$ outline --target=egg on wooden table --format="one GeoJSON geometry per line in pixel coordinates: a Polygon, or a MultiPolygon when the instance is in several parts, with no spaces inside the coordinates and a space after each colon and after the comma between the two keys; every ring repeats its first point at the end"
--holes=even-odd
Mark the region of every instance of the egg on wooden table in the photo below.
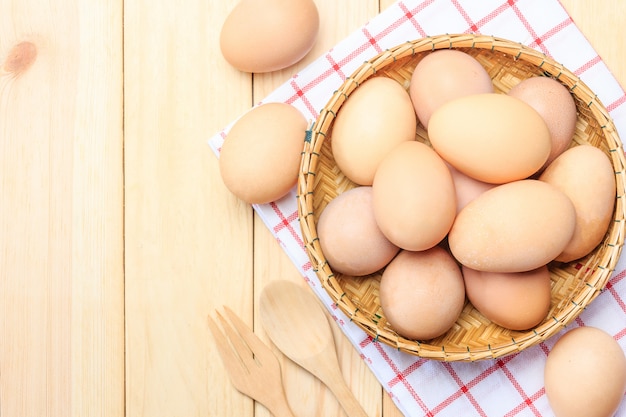
{"type": "Polygon", "coordinates": [[[352,93],[341,107],[334,122],[331,141],[332,151],[336,164],[349,179],[360,185],[371,185],[377,168],[381,161],[392,148],[402,142],[416,140],[416,117],[408,93],[396,80],[384,77],[376,77],[367,80],[352,93]]]}
{"type": "Polygon", "coordinates": [[[332,269],[336,272],[354,276],[362,276],[374,273],[389,263],[398,252],[399,248],[390,242],[380,230],[374,217],[372,198],[372,188],[368,186],[360,186],[344,192],[332,199],[320,214],[317,224],[317,232],[321,248],[332,269]]]}
{"type": "Polygon", "coordinates": [[[456,199],[454,185],[451,174],[445,163],[429,145],[416,141],[408,141],[400,144],[391,150],[381,162],[376,171],[372,187],[374,212],[376,221],[384,235],[393,243],[400,248],[413,251],[429,249],[443,240],[451,227],[456,214],[456,199]]]}
{"type": "Polygon", "coordinates": [[[402,251],[391,261],[382,274],[379,293],[381,307],[390,326],[399,334],[407,339],[426,340],[442,335],[452,327],[462,311],[465,301],[465,289],[460,268],[447,251],[439,246],[423,251],[402,251]]]}
{"type": "Polygon", "coordinates": [[[621,347],[611,335],[599,328],[586,326],[575,328],[566,332],[555,344],[548,354],[544,370],[545,391],[550,405],[556,417],[610,417],[614,415],[623,399],[626,388],[626,358],[621,347]]]}
{"type": "Polygon", "coordinates": [[[491,78],[483,66],[472,56],[462,51],[450,49],[432,52],[419,61],[415,68],[411,78],[409,91],[415,111],[422,126],[428,129],[430,117],[441,105],[453,99],[469,95],[484,93],[493,93],[494,89],[491,78]]]}
{"type": "Polygon", "coordinates": [[[525,102],[535,109],[543,118],[549,130],[551,139],[551,150],[547,160],[539,171],[541,171],[569,147],[575,133],[577,118],[577,108],[571,93],[565,86],[553,78],[538,76],[525,79],[509,90],[508,95],[519,99],[525,102]]]}
{"type": "Polygon", "coordinates": [[[229,14],[223,24],[220,35],[220,49],[225,59],[234,67],[244,72],[259,73],[274,71],[288,67],[300,61],[314,47],[319,31],[319,13],[315,2],[311,0],[241,0],[229,14]]]}
{"type": "Polygon", "coordinates": [[[565,193],[573,203],[576,211],[576,225],[572,239],[556,259],[557,261],[566,262],[581,258],[591,252],[602,240],[605,235],[612,220],[616,199],[616,186],[615,171],[609,158],[602,150],[590,145],[581,145],[570,148],[557,157],[539,176],[539,180],[549,183],[565,193]]]}
{"type": "Polygon", "coordinates": [[[302,151],[307,128],[307,121],[299,110],[287,103],[266,103],[253,108],[236,121],[228,133],[220,151],[219,166],[222,179],[227,188],[237,197],[250,204],[260,204],[272,202],[286,195],[297,182],[302,151]]]}
{"type": "Polygon", "coordinates": [[[491,321],[503,327],[513,330],[524,330],[532,328],[544,320],[550,308],[551,300],[551,281],[548,267],[544,265],[534,270],[523,272],[507,273],[478,271],[464,266],[462,268],[467,297],[474,307],[484,316],[491,321]]]}

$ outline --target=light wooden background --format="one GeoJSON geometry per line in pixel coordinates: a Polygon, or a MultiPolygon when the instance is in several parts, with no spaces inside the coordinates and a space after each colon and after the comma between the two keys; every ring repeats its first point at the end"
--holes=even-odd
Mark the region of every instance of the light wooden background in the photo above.
{"type": "MultiPolygon", "coordinates": [[[[221,24],[237,0],[116,0],[55,0],[0,0],[0,417],[269,416],[266,410],[232,389],[206,327],[206,316],[225,303],[254,326],[258,294],[270,279],[300,280],[299,274],[251,209],[227,193],[220,180],[217,163],[206,140],[330,47],[391,4],[391,0],[316,0],[322,20],[320,37],[313,52],[297,66],[281,72],[252,77],[230,68],[221,57],[217,43],[221,24]]],[[[626,86],[626,4],[620,0],[563,0],[564,5],[621,82],[626,86]]],[[[344,376],[370,416],[396,417],[400,415],[347,340],[336,330],[337,346],[344,376]]],[[[285,359],[283,366],[290,399],[298,416],[343,416],[340,407],[323,386],[285,359]]],[[[259,335],[268,340],[256,323],[259,335]]]]}

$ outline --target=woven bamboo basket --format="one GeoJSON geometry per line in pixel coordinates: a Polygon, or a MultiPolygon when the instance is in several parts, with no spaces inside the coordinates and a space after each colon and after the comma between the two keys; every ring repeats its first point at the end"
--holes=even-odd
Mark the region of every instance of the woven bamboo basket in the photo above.
{"type": "MultiPolygon", "coordinates": [[[[376,341],[416,356],[440,361],[472,361],[496,358],[515,353],[548,339],[574,320],[603,290],[612,274],[621,252],[624,239],[626,207],[623,202],[626,180],[624,151],[617,132],[608,112],[597,97],[575,74],[538,51],[504,39],[478,35],[459,34],[430,37],[402,44],[386,51],[361,65],[332,96],[313,125],[305,143],[298,183],[298,209],[305,247],[314,269],[327,293],[342,311],[376,341]],[[316,231],[316,223],[319,215],[331,199],[356,185],[346,178],[335,164],[331,150],[333,122],[342,105],[360,84],[371,77],[392,77],[407,88],[414,68],[423,57],[433,51],[448,48],[458,49],[475,57],[491,75],[496,92],[505,92],[525,78],[536,76],[550,76],[568,87],[575,99],[579,116],[572,145],[589,144],[604,150],[614,165],[617,186],[614,219],[602,242],[588,256],[568,264],[552,262],[549,266],[552,283],[550,311],[545,320],[534,328],[526,331],[513,331],[499,326],[486,319],[467,301],[455,325],[445,334],[435,339],[423,341],[408,340],[398,335],[388,324],[379,302],[379,287],[382,271],[365,277],[352,277],[333,272],[321,249],[316,231]]],[[[416,139],[429,144],[426,131],[418,124],[416,139]]]]}

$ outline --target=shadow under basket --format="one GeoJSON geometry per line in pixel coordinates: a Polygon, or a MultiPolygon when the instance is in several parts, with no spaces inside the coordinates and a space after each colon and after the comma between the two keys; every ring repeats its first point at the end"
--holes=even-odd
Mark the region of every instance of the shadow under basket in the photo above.
{"type": "MultiPolygon", "coordinates": [[[[560,331],[577,317],[604,289],[614,270],[623,246],[626,208],[623,201],[625,182],[625,159],[621,141],[608,112],[593,92],[574,74],[542,53],[514,42],[489,36],[461,34],[430,37],[405,43],[383,52],[360,66],[332,96],[313,125],[311,135],[305,143],[298,183],[298,208],[304,243],[313,268],[329,296],[346,315],[376,341],[413,355],[434,360],[451,361],[471,361],[496,358],[522,351],[547,339],[560,331]],[[603,150],[612,161],[616,178],[616,201],[613,219],[602,242],[586,257],[566,264],[554,262],[548,265],[551,275],[551,308],[545,320],[534,328],[526,331],[513,331],[490,322],[467,301],[459,318],[449,331],[436,339],[423,341],[409,340],[398,335],[387,322],[379,302],[379,287],[382,270],[366,277],[352,277],[333,272],[321,249],[316,230],[317,219],[329,201],[341,193],[356,186],[336,166],[331,149],[333,122],[342,105],[363,82],[372,77],[391,77],[408,89],[414,67],[424,56],[436,50],[449,48],[464,51],[478,60],[491,76],[496,92],[504,93],[522,80],[533,76],[549,76],[559,81],[569,89],[577,104],[578,118],[575,135],[571,145],[589,144],[603,150]]],[[[426,131],[418,123],[416,139],[429,144],[426,131]]]]}

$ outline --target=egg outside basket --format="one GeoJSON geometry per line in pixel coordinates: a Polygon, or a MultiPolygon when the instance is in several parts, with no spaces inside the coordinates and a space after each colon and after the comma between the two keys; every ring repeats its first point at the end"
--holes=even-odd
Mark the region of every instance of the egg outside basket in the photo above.
{"type": "MultiPolygon", "coordinates": [[[[514,42],[489,36],[460,34],[429,37],[399,45],[382,53],[361,65],[332,96],[314,124],[305,144],[298,183],[298,209],[305,248],[322,285],[333,301],[350,319],[377,341],[416,356],[443,361],[471,361],[496,358],[515,353],[548,339],[577,317],[602,291],[614,270],[623,246],[626,208],[623,201],[626,181],[625,160],[621,141],[607,111],[594,93],[574,74],[542,53],[514,42]],[[549,266],[551,277],[551,308],[545,320],[529,331],[511,331],[486,320],[468,301],[454,326],[445,334],[433,340],[422,341],[408,340],[395,333],[386,320],[379,301],[379,287],[382,271],[365,277],[352,277],[333,272],[322,252],[316,230],[317,219],[330,200],[356,185],[346,178],[335,164],[331,150],[333,122],[342,105],[363,82],[372,77],[391,77],[407,88],[414,68],[424,56],[436,50],[449,48],[464,51],[477,59],[491,76],[496,92],[504,93],[523,79],[535,76],[550,76],[568,87],[575,100],[578,112],[576,131],[571,146],[590,144],[603,150],[609,157],[614,167],[617,185],[614,218],[602,242],[588,256],[567,264],[553,262],[549,266]]],[[[428,143],[427,131],[419,124],[416,134],[417,140],[428,143]]]]}

